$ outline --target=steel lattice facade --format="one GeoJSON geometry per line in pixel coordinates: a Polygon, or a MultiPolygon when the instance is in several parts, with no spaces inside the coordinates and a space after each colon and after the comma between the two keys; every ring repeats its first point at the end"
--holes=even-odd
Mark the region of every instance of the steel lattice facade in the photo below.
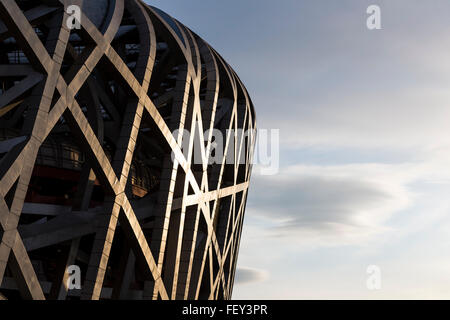
{"type": "Polygon", "coordinates": [[[230,66],[204,41],[182,24],[161,11],[138,0],[59,1],[0,0],[0,13],[0,299],[231,299],[251,169],[252,155],[255,142],[255,113],[246,89],[230,66]],[[232,153],[235,161],[209,163],[214,143],[211,128],[222,132],[225,140],[224,155],[232,153]],[[81,290],[68,290],[66,284],[68,279],[67,266],[79,265],[81,273],[81,290]],[[73,17],[69,5],[81,7],[80,28],[72,28],[65,23],[73,17]],[[193,149],[197,141],[201,147],[201,163],[193,162],[193,149]],[[191,132],[187,151],[182,149],[184,136],[179,129],[191,132]]]}

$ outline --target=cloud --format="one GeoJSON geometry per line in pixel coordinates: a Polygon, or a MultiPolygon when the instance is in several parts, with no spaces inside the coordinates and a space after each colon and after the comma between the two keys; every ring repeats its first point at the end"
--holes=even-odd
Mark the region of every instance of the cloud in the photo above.
{"type": "Polygon", "coordinates": [[[357,243],[389,229],[385,224],[395,213],[405,209],[413,202],[415,194],[409,190],[408,185],[427,170],[421,164],[351,164],[353,165],[319,166],[298,165],[282,169],[278,176],[254,176],[248,210],[248,216],[263,218],[271,236],[284,237],[301,241],[318,241],[335,244],[352,243],[357,243]]]}
{"type": "Polygon", "coordinates": [[[235,280],[236,284],[248,284],[252,283],[261,282],[267,279],[268,278],[268,274],[266,271],[258,269],[247,267],[242,267],[242,266],[237,268],[236,272],[236,276],[235,280]]]}

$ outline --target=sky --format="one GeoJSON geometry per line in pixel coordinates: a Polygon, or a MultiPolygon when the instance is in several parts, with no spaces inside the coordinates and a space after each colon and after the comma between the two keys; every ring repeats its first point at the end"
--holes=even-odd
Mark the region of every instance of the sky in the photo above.
{"type": "Polygon", "coordinates": [[[227,0],[152,0],[147,2],[165,11],[189,27],[214,47],[236,71],[248,89],[256,109],[258,129],[280,129],[280,166],[278,174],[266,177],[256,165],[252,178],[240,250],[233,299],[450,299],[450,127],[448,123],[450,119],[450,2],[446,0],[421,1],[417,0],[314,0],[227,0]],[[366,25],[368,5],[377,4],[381,10],[381,30],[369,30],[366,25]],[[381,287],[371,291],[367,285],[369,265],[380,269],[381,287]]]}

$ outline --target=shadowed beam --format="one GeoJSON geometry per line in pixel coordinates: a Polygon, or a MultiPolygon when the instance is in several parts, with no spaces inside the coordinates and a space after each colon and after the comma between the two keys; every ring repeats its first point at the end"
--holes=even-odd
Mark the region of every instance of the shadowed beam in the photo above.
{"type": "Polygon", "coordinates": [[[35,71],[30,65],[19,65],[1,64],[0,67],[0,77],[11,77],[26,76],[35,71]]]}
{"type": "MultiPolygon", "coordinates": [[[[44,18],[48,15],[54,12],[60,8],[54,7],[49,7],[45,5],[40,5],[27,11],[24,14],[28,21],[33,24],[38,22],[39,20],[44,18]]],[[[10,36],[7,34],[8,30],[7,28],[1,20],[0,22],[0,40],[3,40],[3,38],[10,36]]]]}
{"type": "Polygon", "coordinates": [[[1,117],[16,107],[21,104],[24,100],[19,100],[21,101],[16,102],[4,107],[5,108],[0,109],[0,117],[1,117]]]}
{"type": "Polygon", "coordinates": [[[27,91],[31,89],[42,80],[44,79],[44,75],[40,73],[36,72],[31,72],[33,73],[29,73],[29,76],[22,80],[17,84],[13,87],[8,90],[0,96],[0,114],[4,112],[5,108],[8,108],[7,104],[24,94],[27,91]]]}

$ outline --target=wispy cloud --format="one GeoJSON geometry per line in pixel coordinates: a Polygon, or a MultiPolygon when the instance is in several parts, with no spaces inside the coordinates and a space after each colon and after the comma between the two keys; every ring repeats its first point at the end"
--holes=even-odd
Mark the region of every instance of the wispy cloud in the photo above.
{"type": "Polygon", "coordinates": [[[268,275],[267,271],[248,267],[244,267],[242,266],[237,268],[236,273],[235,283],[240,285],[245,284],[260,282],[261,282],[267,279],[268,275]]]}
{"type": "Polygon", "coordinates": [[[352,164],[333,166],[308,166],[300,165],[283,168],[277,177],[255,176],[252,190],[253,194],[249,203],[249,216],[265,218],[269,234],[278,237],[286,237],[308,243],[313,239],[322,243],[336,245],[350,243],[357,243],[390,228],[384,223],[396,213],[407,208],[413,201],[415,194],[408,189],[408,184],[417,179],[426,171],[421,164],[352,164]]]}

